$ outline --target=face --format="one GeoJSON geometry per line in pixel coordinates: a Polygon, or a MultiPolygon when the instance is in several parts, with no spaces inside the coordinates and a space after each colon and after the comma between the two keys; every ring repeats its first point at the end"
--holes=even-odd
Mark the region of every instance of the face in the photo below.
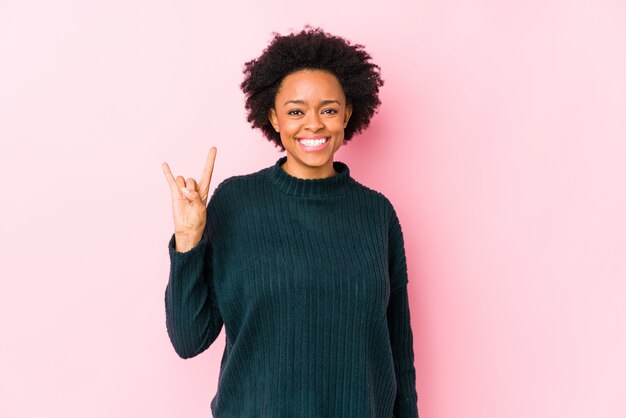
{"type": "Polygon", "coordinates": [[[270,109],[268,117],[275,130],[280,134],[281,142],[287,153],[287,160],[282,167],[287,173],[300,178],[323,178],[335,175],[333,164],[334,153],[343,145],[344,131],[352,112],[352,105],[347,105],[345,95],[338,79],[330,72],[319,70],[302,70],[284,77],[276,94],[274,108],[270,109]]]}

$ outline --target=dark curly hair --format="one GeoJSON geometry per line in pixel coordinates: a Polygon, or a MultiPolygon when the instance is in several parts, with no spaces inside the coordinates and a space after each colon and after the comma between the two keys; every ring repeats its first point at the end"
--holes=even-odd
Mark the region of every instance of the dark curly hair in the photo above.
{"type": "Polygon", "coordinates": [[[273,31],[274,38],[259,57],[245,63],[244,70],[245,79],[240,86],[246,97],[245,107],[247,111],[247,120],[255,128],[260,128],[266,138],[284,151],[279,133],[274,130],[268,118],[268,111],[274,107],[275,99],[280,84],[287,75],[303,69],[325,70],[336,76],[342,86],[348,104],[352,105],[352,114],[344,132],[344,142],[348,141],[355,135],[367,128],[372,117],[381,103],[379,96],[379,89],[384,83],[380,75],[380,67],[369,61],[371,57],[360,44],[353,44],[341,37],[332,35],[319,28],[314,28],[306,24],[301,31],[283,36],[273,31]]]}

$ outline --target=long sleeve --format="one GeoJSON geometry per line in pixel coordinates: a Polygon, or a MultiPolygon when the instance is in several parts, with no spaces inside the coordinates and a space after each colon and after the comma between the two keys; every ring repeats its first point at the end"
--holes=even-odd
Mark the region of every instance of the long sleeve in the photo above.
{"type": "Polygon", "coordinates": [[[391,292],[387,312],[387,320],[388,324],[397,384],[397,392],[393,410],[395,418],[418,418],[416,383],[416,374],[414,366],[413,337],[411,325],[407,286],[408,280],[407,269],[402,230],[395,212],[392,210],[389,238],[389,261],[391,292]]]}
{"type": "Polygon", "coordinates": [[[223,325],[223,320],[214,297],[214,292],[211,261],[212,246],[211,248],[212,202],[207,209],[207,223],[201,240],[197,245],[187,252],[180,252],[176,251],[175,235],[173,233],[168,245],[170,260],[170,272],[165,294],[166,322],[168,335],[177,354],[184,359],[196,356],[208,348],[218,336],[223,325]]]}
{"type": "Polygon", "coordinates": [[[274,165],[249,174],[230,176],[217,187],[207,207],[207,226],[198,245],[185,253],[175,253],[175,241],[170,240],[171,271],[166,297],[168,333],[180,357],[191,357],[204,351],[224,328],[225,342],[218,378],[217,391],[211,402],[211,412],[215,418],[243,417],[256,418],[331,417],[418,418],[405,256],[400,226],[392,205],[382,193],[364,186],[351,177],[347,165],[334,161],[335,176],[316,179],[304,179],[293,176],[280,167],[288,158],[283,155],[274,165]]]}

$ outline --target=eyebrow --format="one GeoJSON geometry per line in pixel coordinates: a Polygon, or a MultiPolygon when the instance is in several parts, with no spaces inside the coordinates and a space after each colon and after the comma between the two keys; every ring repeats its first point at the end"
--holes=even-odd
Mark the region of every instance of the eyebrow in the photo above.
{"type": "MultiPolygon", "coordinates": [[[[288,105],[290,103],[300,104],[304,104],[308,103],[304,100],[298,99],[294,100],[289,100],[284,103],[284,106],[288,105]]],[[[339,105],[341,105],[341,102],[337,100],[324,100],[320,102],[323,106],[324,105],[332,103],[335,103],[339,105]]]]}

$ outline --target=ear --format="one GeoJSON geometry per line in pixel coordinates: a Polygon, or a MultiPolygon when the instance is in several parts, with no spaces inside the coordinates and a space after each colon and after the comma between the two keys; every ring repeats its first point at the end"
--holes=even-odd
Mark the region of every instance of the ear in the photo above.
{"type": "Polygon", "coordinates": [[[278,119],[275,108],[274,109],[273,107],[269,109],[268,114],[268,118],[270,122],[273,126],[276,132],[279,132],[279,126],[278,119]]]}
{"type": "Polygon", "coordinates": [[[351,116],[353,109],[352,104],[348,104],[346,107],[345,115],[344,120],[344,128],[346,127],[351,116]]]}

